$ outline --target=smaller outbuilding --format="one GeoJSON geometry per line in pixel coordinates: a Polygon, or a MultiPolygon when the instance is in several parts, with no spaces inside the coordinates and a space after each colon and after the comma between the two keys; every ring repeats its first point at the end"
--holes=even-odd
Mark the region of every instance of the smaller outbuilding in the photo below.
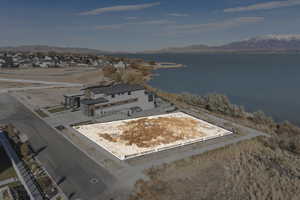
{"type": "Polygon", "coordinates": [[[64,105],[66,109],[75,108],[75,109],[80,107],[81,105],[81,99],[84,95],[84,92],[78,92],[80,93],[70,94],[65,94],[64,97],[65,98],[64,105]]]}

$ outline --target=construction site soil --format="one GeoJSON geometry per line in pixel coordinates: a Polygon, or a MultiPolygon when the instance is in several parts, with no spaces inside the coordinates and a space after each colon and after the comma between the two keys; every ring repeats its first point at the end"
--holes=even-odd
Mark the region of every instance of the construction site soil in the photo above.
{"type": "Polygon", "coordinates": [[[120,135],[113,136],[106,133],[104,134],[100,134],[101,137],[112,142],[117,142],[124,143],[124,141],[126,145],[136,145],[139,147],[153,147],[162,144],[166,144],[180,140],[187,139],[192,139],[198,137],[205,134],[201,132],[197,129],[198,123],[196,120],[190,118],[184,117],[177,118],[171,117],[160,117],[150,119],[144,118],[132,121],[129,121],[119,127],[122,131],[122,134],[120,135]]]}

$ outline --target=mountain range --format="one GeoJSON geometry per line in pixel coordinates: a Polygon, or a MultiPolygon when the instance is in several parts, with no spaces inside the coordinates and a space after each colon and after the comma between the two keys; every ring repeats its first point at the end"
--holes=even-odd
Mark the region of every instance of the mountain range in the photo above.
{"type": "Polygon", "coordinates": [[[227,44],[219,46],[198,45],[194,45],[183,47],[177,47],[167,48],[159,50],[149,51],[145,51],[142,53],[188,53],[211,52],[287,52],[300,51],[300,34],[298,35],[269,35],[259,36],[248,39],[227,44]]]}
{"type": "Polygon", "coordinates": [[[0,47],[0,51],[22,52],[40,52],[44,53],[48,52],[65,53],[69,53],[90,54],[107,54],[111,52],[94,49],[84,48],[66,47],[47,46],[45,45],[27,45],[25,46],[7,47],[0,47]]]}
{"type": "MultiPolygon", "coordinates": [[[[137,54],[166,53],[202,53],[235,52],[300,52],[300,34],[296,35],[269,35],[259,36],[244,40],[238,41],[223,45],[218,46],[198,45],[194,45],[183,47],[174,47],[166,48],[158,50],[145,51],[141,52],[136,52],[137,54]]],[[[128,54],[133,52],[113,52],[94,49],[84,48],[79,48],[59,47],[36,45],[29,46],[5,47],[0,47],[0,51],[26,52],[46,52],[69,53],[94,54],[128,54]]]]}

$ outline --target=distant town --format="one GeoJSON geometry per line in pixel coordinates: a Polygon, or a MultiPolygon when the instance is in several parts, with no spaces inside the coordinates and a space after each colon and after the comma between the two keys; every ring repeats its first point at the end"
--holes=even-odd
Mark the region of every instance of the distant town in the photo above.
{"type": "Polygon", "coordinates": [[[23,53],[9,52],[2,52],[0,55],[0,68],[29,68],[34,67],[47,68],[51,67],[55,68],[64,67],[101,67],[109,65],[115,66],[117,68],[124,68],[128,64],[119,60],[115,61],[105,56],[88,55],[72,54],[67,54],[47,53],[27,53],[21,52],[23,53]]]}

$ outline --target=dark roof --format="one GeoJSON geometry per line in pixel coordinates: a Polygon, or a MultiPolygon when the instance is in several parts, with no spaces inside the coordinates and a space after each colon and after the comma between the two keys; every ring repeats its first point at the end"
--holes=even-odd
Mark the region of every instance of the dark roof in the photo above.
{"type": "Polygon", "coordinates": [[[82,92],[78,93],[72,94],[67,94],[63,95],[66,97],[79,97],[84,95],[84,93],[82,92]]]}
{"type": "Polygon", "coordinates": [[[104,98],[99,98],[97,99],[85,99],[81,100],[81,103],[87,105],[92,105],[100,103],[104,103],[108,102],[108,100],[104,98]]]}
{"type": "Polygon", "coordinates": [[[109,94],[107,95],[114,94],[123,93],[131,91],[144,90],[144,87],[140,85],[134,84],[136,85],[124,84],[116,84],[118,85],[105,86],[101,86],[97,87],[89,88],[93,93],[98,94],[109,94]]]}

